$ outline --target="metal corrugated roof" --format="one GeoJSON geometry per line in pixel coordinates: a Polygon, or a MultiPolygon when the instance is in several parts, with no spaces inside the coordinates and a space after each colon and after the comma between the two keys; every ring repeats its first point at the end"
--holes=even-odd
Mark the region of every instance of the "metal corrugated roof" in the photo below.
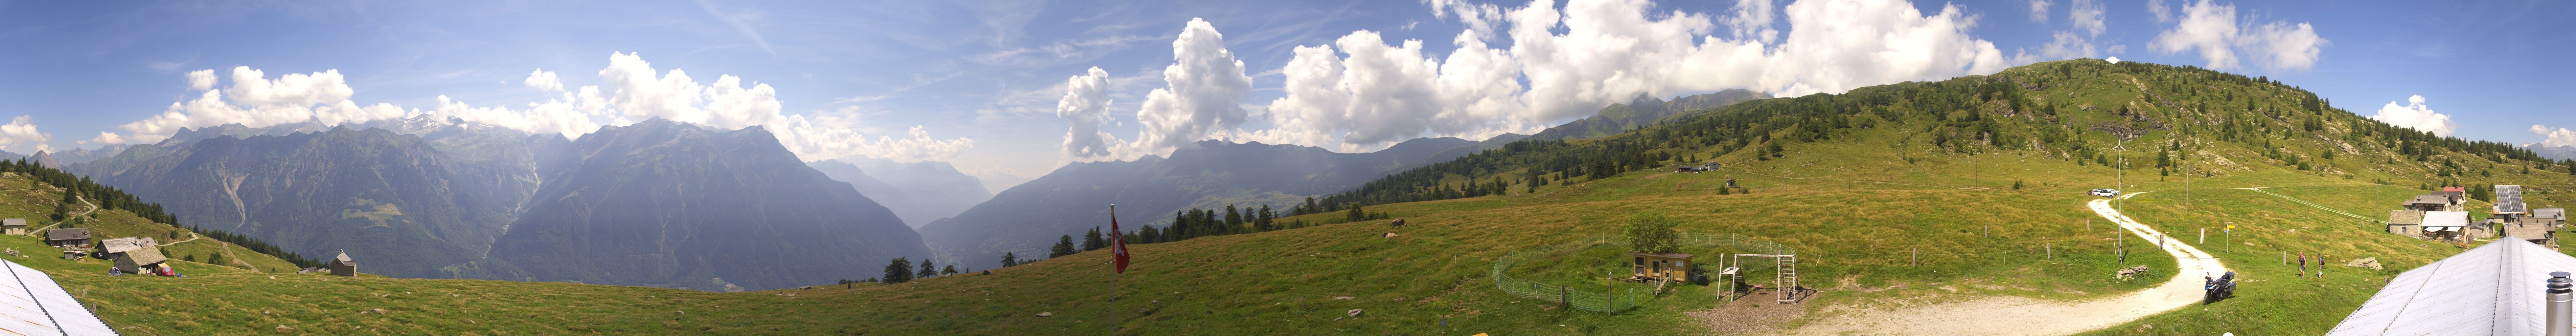
{"type": "Polygon", "coordinates": [[[2576,271],[2576,258],[2521,239],[2502,239],[2400,274],[2329,332],[2330,336],[2380,335],[2543,335],[2546,298],[2542,289],[2550,271],[2576,271]]]}
{"type": "Polygon", "coordinates": [[[2425,212],[2421,226],[2448,226],[2463,227],[2469,224],[2469,213],[2462,211],[2432,211],[2425,212]]]}
{"type": "Polygon", "coordinates": [[[6,276],[0,276],[0,334],[85,336],[90,335],[117,335],[114,331],[100,320],[45,273],[12,262],[0,260],[6,266],[6,276]]]}

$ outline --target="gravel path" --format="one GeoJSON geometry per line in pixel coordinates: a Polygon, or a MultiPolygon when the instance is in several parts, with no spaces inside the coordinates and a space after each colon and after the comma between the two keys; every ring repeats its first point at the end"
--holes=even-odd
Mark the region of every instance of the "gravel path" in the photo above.
{"type": "MultiPolygon", "coordinates": [[[[2193,275],[2217,276],[2227,271],[2218,259],[2178,239],[2166,240],[2162,249],[2174,256],[2182,272],[2158,286],[2114,297],[2081,301],[2048,300],[2019,297],[1992,297],[1960,302],[1865,311],[1826,318],[1787,333],[1802,335],[2065,335],[2106,328],[2153,315],[2194,305],[2202,298],[2203,279],[2195,279],[2193,275]]],[[[2148,243],[2129,245],[2133,248],[2154,248],[2156,239],[2165,239],[2163,234],[2119,212],[2109,199],[2089,201],[2088,208],[2148,243]]],[[[2141,192],[2120,196],[2126,198],[2146,193],[2141,192]]]]}

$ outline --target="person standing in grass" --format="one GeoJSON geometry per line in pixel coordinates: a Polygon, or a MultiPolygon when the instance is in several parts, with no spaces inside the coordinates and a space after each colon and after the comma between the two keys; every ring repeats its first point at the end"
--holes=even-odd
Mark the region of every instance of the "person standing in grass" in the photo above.
{"type": "Polygon", "coordinates": [[[2299,272],[2298,277],[2302,278],[2306,278],[2307,272],[2308,256],[2304,253],[2299,253],[2299,272]]]}

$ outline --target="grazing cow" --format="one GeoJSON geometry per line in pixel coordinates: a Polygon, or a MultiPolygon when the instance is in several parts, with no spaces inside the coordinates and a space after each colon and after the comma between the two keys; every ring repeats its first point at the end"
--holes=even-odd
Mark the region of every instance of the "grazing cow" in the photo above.
{"type": "Polygon", "coordinates": [[[1391,227],[1395,227],[1399,228],[1405,226],[1405,220],[1401,219],[1395,219],[1390,222],[1391,223],[1391,227]]]}

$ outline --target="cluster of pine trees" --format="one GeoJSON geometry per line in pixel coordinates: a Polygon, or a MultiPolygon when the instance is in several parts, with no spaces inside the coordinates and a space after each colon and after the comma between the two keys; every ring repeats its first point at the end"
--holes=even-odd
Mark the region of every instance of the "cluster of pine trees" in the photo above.
{"type": "Polygon", "coordinates": [[[47,184],[66,189],[63,202],[59,204],[52,218],[57,221],[67,220],[70,213],[81,200],[91,201],[104,210],[123,210],[150,221],[181,227],[203,234],[207,237],[241,246],[254,252],[278,257],[301,267],[319,267],[325,265],[318,261],[247,236],[182,224],[176,216],[168,213],[157,203],[147,202],[116,188],[95,183],[91,179],[41,165],[22,158],[18,160],[0,160],[0,172],[10,172],[30,176],[35,183],[47,184]]]}
{"type": "MultiPolygon", "coordinates": [[[[886,266],[882,277],[862,280],[840,280],[840,284],[860,283],[864,282],[894,284],[932,277],[961,274],[954,264],[942,267],[936,266],[933,261],[926,259],[922,260],[917,270],[911,266],[912,262],[907,258],[895,258],[886,266]]],[[[965,272],[972,272],[971,269],[965,272]]]]}

